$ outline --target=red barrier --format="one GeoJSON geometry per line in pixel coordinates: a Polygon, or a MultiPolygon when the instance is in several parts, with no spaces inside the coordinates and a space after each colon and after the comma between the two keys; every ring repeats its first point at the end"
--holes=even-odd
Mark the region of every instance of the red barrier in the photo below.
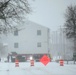
{"type": "Polygon", "coordinates": [[[64,60],[62,58],[60,61],[60,66],[64,66],[64,60]]]}
{"type": "Polygon", "coordinates": [[[34,66],[34,60],[30,60],[31,66],[34,66]]]}
{"type": "Polygon", "coordinates": [[[16,58],[15,63],[15,67],[19,67],[19,62],[16,58]]]}

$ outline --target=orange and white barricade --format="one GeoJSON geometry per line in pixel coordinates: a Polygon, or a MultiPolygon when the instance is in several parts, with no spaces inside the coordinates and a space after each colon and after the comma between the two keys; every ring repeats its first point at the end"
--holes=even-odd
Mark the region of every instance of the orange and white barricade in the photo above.
{"type": "Polygon", "coordinates": [[[30,61],[31,66],[34,66],[34,60],[33,59],[31,60],[30,61]]]}
{"type": "Polygon", "coordinates": [[[60,66],[64,66],[64,60],[62,59],[58,62],[60,62],[60,66]]]}
{"type": "Polygon", "coordinates": [[[15,61],[15,67],[19,67],[19,60],[17,58],[15,61]]]}

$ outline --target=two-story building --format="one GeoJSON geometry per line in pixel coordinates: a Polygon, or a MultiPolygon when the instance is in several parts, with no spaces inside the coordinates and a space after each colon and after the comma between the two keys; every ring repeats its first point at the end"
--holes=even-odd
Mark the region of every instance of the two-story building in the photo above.
{"type": "Polygon", "coordinates": [[[29,21],[24,21],[26,22],[21,25],[17,27],[19,28],[17,29],[12,33],[9,33],[6,38],[5,37],[3,41],[5,41],[8,45],[8,52],[9,56],[11,56],[15,58],[15,55],[20,55],[24,57],[28,57],[27,58],[32,55],[33,56],[36,58],[37,57],[39,57],[45,54],[48,54],[49,50],[49,35],[50,31],[49,28],[43,26],[33,22],[29,21]]]}

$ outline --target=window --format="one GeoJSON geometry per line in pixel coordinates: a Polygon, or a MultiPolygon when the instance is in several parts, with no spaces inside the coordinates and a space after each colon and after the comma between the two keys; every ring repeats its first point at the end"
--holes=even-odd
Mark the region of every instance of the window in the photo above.
{"type": "Polygon", "coordinates": [[[37,35],[41,35],[41,30],[37,30],[37,35]]]}
{"type": "Polygon", "coordinates": [[[14,48],[18,48],[18,43],[14,43],[14,48]]]}
{"type": "Polygon", "coordinates": [[[41,42],[38,42],[37,45],[37,47],[41,47],[41,42]]]}
{"type": "Polygon", "coordinates": [[[14,33],[15,36],[18,36],[18,30],[15,30],[14,33]]]}

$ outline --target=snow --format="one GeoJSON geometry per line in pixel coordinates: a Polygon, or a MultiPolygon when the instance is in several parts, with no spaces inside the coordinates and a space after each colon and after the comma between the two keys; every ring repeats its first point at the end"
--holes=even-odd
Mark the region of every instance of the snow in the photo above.
{"type": "Polygon", "coordinates": [[[35,61],[34,66],[30,66],[30,62],[19,63],[19,67],[15,67],[15,63],[6,63],[0,62],[0,75],[76,75],[76,64],[71,63],[70,65],[70,63],[68,64],[64,63],[64,66],[60,66],[60,64],[55,62],[51,62],[49,63],[45,66],[40,62],[36,62],[35,61]]]}

